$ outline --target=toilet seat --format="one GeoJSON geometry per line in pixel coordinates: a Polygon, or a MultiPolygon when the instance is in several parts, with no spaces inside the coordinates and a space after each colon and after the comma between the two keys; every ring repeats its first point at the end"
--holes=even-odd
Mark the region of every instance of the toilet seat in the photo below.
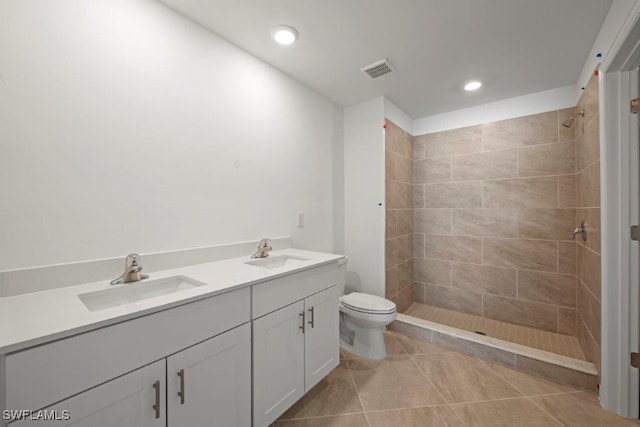
{"type": "Polygon", "coordinates": [[[380,315],[391,314],[396,312],[396,305],[392,302],[384,298],[373,295],[355,292],[341,297],[340,296],[340,301],[344,307],[354,311],[362,313],[380,315]]]}

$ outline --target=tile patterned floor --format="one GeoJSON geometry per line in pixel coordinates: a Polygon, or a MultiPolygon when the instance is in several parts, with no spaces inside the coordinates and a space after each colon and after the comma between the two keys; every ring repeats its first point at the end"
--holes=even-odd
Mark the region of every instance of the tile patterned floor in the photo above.
{"type": "Polygon", "coordinates": [[[419,303],[414,303],[403,313],[405,314],[449,326],[473,332],[480,331],[489,336],[534,348],[577,359],[582,360],[586,359],[577,338],[573,336],[564,335],[532,328],[512,324],[482,317],[441,308],[419,303]]]}
{"type": "Polygon", "coordinates": [[[280,427],[408,427],[472,426],[487,427],[542,426],[611,427],[638,426],[638,422],[620,417],[601,409],[595,395],[455,352],[393,332],[385,333],[388,356],[384,361],[366,360],[344,352],[340,365],[282,416],[273,426],[280,427]]]}

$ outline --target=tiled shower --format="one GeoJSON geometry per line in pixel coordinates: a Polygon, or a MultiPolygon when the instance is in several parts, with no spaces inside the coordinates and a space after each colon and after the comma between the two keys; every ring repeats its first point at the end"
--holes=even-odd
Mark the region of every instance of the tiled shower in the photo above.
{"type": "Polygon", "coordinates": [[[577,107],[412,137],[392,122],[386,121],[386,296],[395,302],[400,312],[418,312],[416,307],[422,305],[509,323],[561,335],[577,337],[585,358],[599,367],[600,327],[600,208],[598,102],[598,78],[594,76],[585,90],[577,107]],[[573,232],[583,219],[588,223],[588,239],[584,243],[579,235],[573,241],[573,232]],[[569,129],[560,124],[584,109],[584,117],[579,115],[569,129]]]}

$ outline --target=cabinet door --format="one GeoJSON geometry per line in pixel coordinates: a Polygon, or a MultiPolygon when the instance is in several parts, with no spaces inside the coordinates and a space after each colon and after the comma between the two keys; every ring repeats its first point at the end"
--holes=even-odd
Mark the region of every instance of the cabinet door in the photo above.
{"type": "Polygon", "coordinates": [[[166,385],[165,380],[165,361],[163,360],[137,370],[89,390],[52,406],[48,410],[57,411],[57,415],[62,419],[63,411],[68,411],[70,419],[57,421],[25,420],[9,424],[10,427],[42,427],[46,426],[103,427],[158,427],[166,425],[165,396],[166,385]],[[159,406],[155,409],[156,401],[159,406]]]}
{"type": "Polygon", "coordinates": [[[198,426],[247,427],[251,425],[251,327],[248,323],[189,348],[167,358],[167,410],[169,427],[198,426]]]}
{"type": "Polygon", "coordinates": [[[307,325],[305,337],[305,392],[307,392],[334,369],[339,363],[339,320],[337,286],[329,288],[305,299],[305,304],[307,325]]]}
{"type": "Polygon", "coordinates": [[[304,334],[301,328],[303,325],[304,301],[299,301],[253,321],[253,405],[254,427],[266,427],[272,423],[304,394],[304,334]]]}

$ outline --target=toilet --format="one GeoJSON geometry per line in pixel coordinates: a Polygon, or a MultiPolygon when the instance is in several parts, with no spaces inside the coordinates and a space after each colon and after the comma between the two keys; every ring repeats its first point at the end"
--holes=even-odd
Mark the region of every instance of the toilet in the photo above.
{"type": "Polygon", "coordinates": [[[374,295],[357,292],[345,294],[347,257],[339,262],[340,276],[338,284],[340,293],[339,302],[340,330],[340,346],[345,350],[365,358],[380,360],[386,358],[386,349],[384,339],[384,333],[386,326],[396,319],[396,305],[391,301],[374,295]]]}

